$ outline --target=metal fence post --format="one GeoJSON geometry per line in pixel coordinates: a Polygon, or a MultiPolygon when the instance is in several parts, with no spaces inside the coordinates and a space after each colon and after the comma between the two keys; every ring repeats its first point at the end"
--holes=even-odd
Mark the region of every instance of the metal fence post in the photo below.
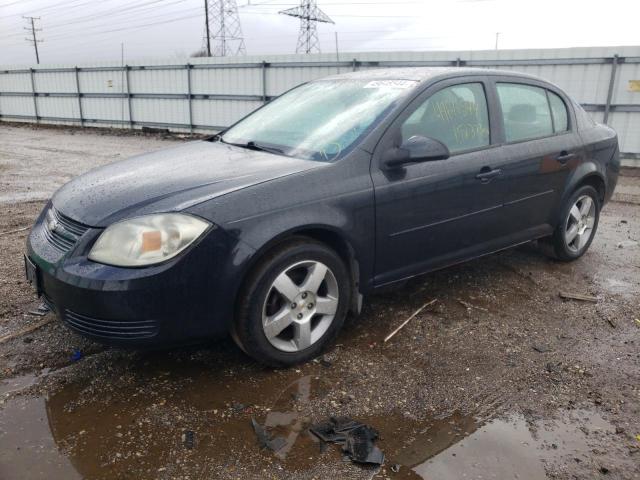
{"type": "Polygon", "coordinates": [[[192,100],[192,74],[191,69],[192,71],[192,66],[189,62],[186,66],[187,70],[187,78],[188,100],[189,127],[190,132],[193,133],[194,129],[193,121],[192,100]]]}
{"type": "Polygon", "coordinates": [[[36,119],[36,123],[40,123],[39,111],[38,113],[37,95],[35,85],[34,74],[35,76],[35,70],[32,68],[30,68],[30,75],[32,91],[32,95],[34,108],[34,114],[36,119]]]}
{"type": "Polygon", "coordinates": [[[268,66],[267,62],[263,60],[262,65],[262,99],[263,103],[267,103],[267,79],[266,70],[268,66]]]}
{"type": "Polygon", "coordinates": [[[77,96],[78,102],[79,114],[80,126],[84,128],[84,123],[82,103],[82,98],[79,79],[79,69],[76,65],[75,70],[75,77],[77,96]]]}
{"type": "Polygon", "coordinates": [[[357,69],[357,60],[354,58],[352,61],[352,71],[354,71],[354,73],[357,69]]]}
{"type": "Polygon", "coordinates": [[[607,98],[605,106],[603,121],[604,124],[607,124],[609,116],[614,89],[616,74],[618,63],[619,57],[616,53],[612,59],[612,64],[609,83],[608,88],[607,98]]]}
{"type": "Polygon", "coordinates": [[[128,101],[129,119],[129,125],[130,129],[133,129],[133,125],[132,104],[132,98],[130,90],[130,66],[126,65],[125,67],[124,65],[126,80],[126,93],[128,101]]]}

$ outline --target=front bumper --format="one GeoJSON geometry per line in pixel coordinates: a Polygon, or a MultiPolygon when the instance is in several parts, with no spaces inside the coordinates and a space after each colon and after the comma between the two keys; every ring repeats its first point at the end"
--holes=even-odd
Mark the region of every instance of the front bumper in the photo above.
{"type": "Polygon", "coordinates": [[[50,238],[44,212],[34,226],[27,240],[27,256],[37,267],[37,282],[44,300],[67,325],[77,332],[101,343],[120,346],[150,346],[189,343],[226,333],[233,319],[235,295],[241,279],[240,266],[254,252],[219,228],[213,229],[197,242],[176,258],[162,264],[143,268],[121,268],[87,261],[88,252],[103,229],[88,228],[66,254],[50,238]]]}

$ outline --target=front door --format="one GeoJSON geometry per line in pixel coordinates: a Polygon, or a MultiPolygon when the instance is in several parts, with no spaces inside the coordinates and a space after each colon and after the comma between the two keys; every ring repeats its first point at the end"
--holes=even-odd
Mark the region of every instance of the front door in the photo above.
{"type": "Polygon", "coordinates": [[[376,267],[375,284],[379,286],[455,262],[491,248],[504,234],[502,207],[504,194],[502,172],[504,161],[499,148],[491,143],[491,117],[487,102],[485,77],[474,77],[440,82],[427,89],[403,112],[387,131],[375,150],[372,168],[376,206],[376,267]],[[450,159],[412,164],[391,170],[385,169],[381,162],[382,153],[414,135],[436,138],[446,144],[451,153],[450,159]]]}

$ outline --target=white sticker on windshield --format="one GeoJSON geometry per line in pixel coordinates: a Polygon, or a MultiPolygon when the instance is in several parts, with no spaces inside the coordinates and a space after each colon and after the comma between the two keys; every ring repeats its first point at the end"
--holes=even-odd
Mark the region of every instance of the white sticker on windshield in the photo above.
{"type": "Polygon", "coordinates": [[[382,88],[405,89],[410,88],[416,85],[417,82],[410,80],[378,80],[374,81],[371,81],[362,88],[382,88]]]}

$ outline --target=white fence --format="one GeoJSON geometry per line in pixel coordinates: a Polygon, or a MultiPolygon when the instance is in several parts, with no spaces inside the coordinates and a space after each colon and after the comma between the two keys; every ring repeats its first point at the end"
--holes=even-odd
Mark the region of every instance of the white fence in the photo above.
{"type": "Polygon", "coordinates": [[[337,59],[335,54],[221,58],[194,58],[187,61],[155,61],[125,65],[105,64],[100,65],[16,67],[0,66],[0,120],[134,128],[145,126],[160,127],[178,131],[220,130],[275,96],[300,83],[332,74],[358,70],[407,66],[459,66],[513,70],[538,75],[559,85],[585,107],[597,121],[607,123],[618,131],[621,141],[621,150],[627,158],[640,159],[640,47],[594,47],[569,49],[427,52],[398,52],[343,54],[337,59]]]}

